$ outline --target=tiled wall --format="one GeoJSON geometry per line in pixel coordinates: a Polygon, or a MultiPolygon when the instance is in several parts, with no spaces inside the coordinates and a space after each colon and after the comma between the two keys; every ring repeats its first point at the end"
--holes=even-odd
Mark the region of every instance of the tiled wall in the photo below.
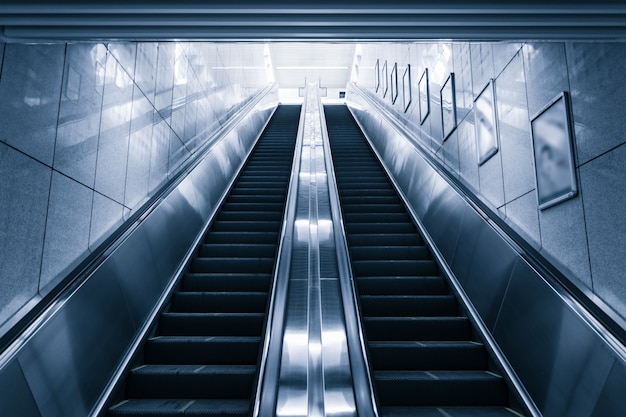
{"type": "Polygon", "coordinates": [[[622,315],[626,317],[626,188],[626,110],[622,104],[626,91],[626,43],[561,42],[495,43],[362,44],[356,81],[362,87],[372,92],[394,112],[397,118],[417,135],[446,167],[496,213],[576,284],[593,292],[622,315]],[[542,210],[538,210],[530,118],[562,91],[569,92],[571,99],[575,159],[578,193],[576,197],[542,210]],[[498,153],[479,167],[474,122],[474,100],[490,79],[494,77],[500,147],[498,153]],[[457,128],[446,141],[442,139],[440,89],[451,71],[455,74],[456,88],[457,128]],[[386,59],[390,74],[394,63],[398,63],[399,99],[393,105],[389,93],[383,98],[382,87],[376,94],[374,69],[377,58],[381,68],[386,59]],[[421,125],[417,102],[419,78],[426,67],[430,72],[430,114],[421,125]],[[409,63],[411,67],[412,103],[404,112],[402,96],[402,76],[409,63]]]}
{"type": "Polygon", "coordinates": [[[93,250],[170,178],[210,135],[214,133],[231,113],[255,92],[267,85],[262,44],[168,43],[51,44],[0,44],[0,254],[0,325],[36,295],[45,293],[93,250]]]}

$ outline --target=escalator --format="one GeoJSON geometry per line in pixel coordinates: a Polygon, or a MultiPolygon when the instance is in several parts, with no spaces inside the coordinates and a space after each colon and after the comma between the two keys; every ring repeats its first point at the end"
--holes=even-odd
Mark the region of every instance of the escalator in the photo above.
{"type": "Polygon", "coordinates": [[[288,187],[301,106],[279,106],[250,155],[208,231],[178,288],[173,294],[169,305],[161,315],[151,337],[145,343],[141,358],[127,374],[120,399],[108,409],[108,416],[158,416],[187,414],[207,416],[217,415],[248,416],[253,403],[270,293],[288,187]]]}
{"type": "Polygon", "coordinates": [[[326,122],[354,277],[356,283],[370,366],[379,409],[382,416],[435,416],[462,417],[471,416],[498,417],[523,415],[514,405],[507,384],[474,331],[472,324],[464,313],[393,186],[346,106],[325,106],[326,122]]]}

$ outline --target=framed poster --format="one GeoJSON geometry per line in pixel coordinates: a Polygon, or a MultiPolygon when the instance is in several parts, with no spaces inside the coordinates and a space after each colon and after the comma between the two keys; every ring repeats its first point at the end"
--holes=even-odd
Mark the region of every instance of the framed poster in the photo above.
{"type": "Polygon", "coordinates": [[[406,113],[412,101],[412,90],[411,79],[410,64],[407,64],[407,68],[405,70],[402,78],[403,94],[403,100],[404,112],[406,113]]]}
{"type": "Polygon", "coordinates": [[[398,77],[397,62],[395,62],[391,74],[391,94],[392,104],[395,104],[396,101],[398,96],[398,77]]]}
{"type": "Polygon", "coordinates": [[[498,150],[498,130],[495,99],[495,80],[491,79],[476,98],[474,103],[475,115],[475,129],[477,142],[478,160],[478,166],[482,165],[494,155],[498,150]]]}
{"type": "Polygon", "coordinates": [[[449,77],[445,81],[440,91],[442,124],[443,142],[449,137],[456,127],[456,113],[455,90],[454,73],[450,73],[449,77]]]}
{"type": "Polygon", "coordinates": [[[374,67],[375,73],[375,92],[377,93],[380,87],[380,74],[379,59],[377,59],[374,67]]]}
{"type": "Polygon", "coordinates": [[[429,83],[428,71],[427,67],[422,74],[418,83],[418,102],[419,110],[420,124],[424,123],[430,111],[429,83]]]}
{"type": "Polygon", "coordinates": [[[577,187],[572,136],[569,97],[567,92],[562,92],[552,100],[531,119],[531,126],[536,178],[538,205],[538,209],[544,209],[577,195],[577,187]]]}
{"type": "Polygon", "coordinates": [[[383,65],[382,71],[383,91],[383,98],[385,98],[388,91],[389,83],[388,73],[387,66],[387,60],[383,65]]]}

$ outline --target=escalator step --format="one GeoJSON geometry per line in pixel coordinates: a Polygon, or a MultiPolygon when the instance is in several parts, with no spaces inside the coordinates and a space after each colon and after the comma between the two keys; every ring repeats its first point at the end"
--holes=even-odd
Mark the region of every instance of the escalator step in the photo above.
{"type": "Polygon", "coordinates": [[[159,335],[176,336],[259,336],[262,332],[265,314],[261,313],[184,313],[166,312],[161,315],[161,319],[159,323],[159,335]]]}
{"type": "Polygon", "coordinates": [[[407,213],[403,212],[382,214],[382,213],[370,213],[350,213],[345,215],[344,219],[346,223],[398,223],[411,222],[411,220],[407,213]]]}
{"type": "Polygon", "coordinates": [[[386,261],[382,260],[353,260],[353,267],[354,273],[358,276],[416,276],[414,275],[430,276],[438,274],[438,268],[436,262],[432,260],[390,260],[386,261]]]}
{"type": "Polygon", "coordinates": [[[420,246],[424,244],[421,236],[416,233],[402,234],[382,233],[374,234],[368,233],[370,234],[360,234],[348,235],[349,247],[356,246],[420,246]]]}
{"type": "Polygon", "coordinates": [[[255,221],[231,220],[225,221],[219,220],[213,223],[211,230],[219,232],[275,232],[280,229],[281,223],[280,221],[263,221],[259,220],[255,221]]]}
{"type": "Polygon", "coordinates": [[[250,409],[250,401],[246,399],[242,400],[216,399],[132,399],[123,401],[113,407],[109,410],[108,415],[112,416],[157,417],[183,415],[202,416],[206,417],[217,416],[242,417],[247,417],[250,409]]]}
{"type": "Polygon", "coordinates": [[[424,341],[420,342],[408,341],[393,341],[391,342],[370,342],[369,347],[371,363],[375,370],[477,370],[486,369],[487,363],[487,357],[483,344],[469,341],[441,342],[424,341]]]}
{"type": "Polygon", "coordinates": [[[359,246],[353,245],[350,249],[351,258],[355,260],[427,260],[431,258],[430,252],[428,248],[424,246],[359,246]]]}
{"type": "Polygon", "coordinates": [[[275,211],[245,211],[221,210],[217,216],[217,221],[281,221],[282,213],[275,211]]]}
{"type": "Polygon", "coordinates": [[[181,285],[182,291],[220,291],[224,292],[251,291],[269,291],[272,274],[246,273],[187,273],[183,279],[181,285]]]}
{"type": "Polygon", "coordinates": [[[176,292],[173,296],[172,300],[171,311],[176,312],[211,313],[227,313],[231,312],[254,313],[263,313],[266,309],[268,296],[268,292],[176,292]]]}
{"type": "Polygon", "coordinates": [[[130,371],[126,384],[126,390],[128,398],[188,398],[207,399],[211,398],[220,399],[250,399],[256,366],[250,365],[167,365],[143,365],[130,371]]]}
{"type": "Polygon", "coordinates": [[[250,211],[254,212],[259,211],[282,213],[283,205],[282,203],[270,203],[266,202],[246,203],[235,203],[226,201],[222,207],[222,210],[231,211],[250,211]]]}
{"type": "Polygon", "coordinates": [[[255,365],[257,361],[261,342],[261,337],[213,337],[191,336],[158,336],[148,340],[145,347],[145,359],[147,363],[156,364],[186,364],[190,365],[197,364],[220,365],[255,365]]]}
{"type": "Polygon", "coordinates": [[[203,257],[253,257],[274,258],[276,254],[277,246],[276,244],[204,244],[199,246],[198,256],[203,257]]]}
{"type": "Polygon", "coordinates": [[[282,195],[229,195],[226,200],[227,203],[281,203],[281,208],[286,196],[282,195]]]}
{"type": "Polygon", "coordinates": [[[507,402],[506,386],[502,377],[488,371],[375,371],[374,376],[378,389],[378,395],[379,401],[387,405],[424,406],[504,406],[507,402]]]}
{"type": "Polygon", "coordinates": [[[362,295],[360,299],[362,312],[366,316],[375,316],[379,317],[390,316],[404,316],[408,317],[415,316],[455,316],[459,313],[456,298],[451,295],[423,296],[407,295],[362,295]]]}
{"type": "Polygon", "coordinates": [[[190,270],[193,273],[202,273],[209,272],[218,273],[222,272],[227,273],[271,273],[274,265],[274,258],[244,258],[222,257],[224,258],[215,257],[205,258],[197,257],[192,262],[190,270]]]}
{"type": "Polygon", "coordinates": [[[445,280],[439,276],[432,276],[428,277],[361,277],[356,280],[359,293],[362,295],[436,295],[447,294],[449,290],[445,280]]]}
{"type": "Polygon", "coordinates": [[[373,341],[465,341],[471,339],[471,325],[466,317],[367,317],[363,317],[363,322],[368,340],[373,341]]]}
{"type": "Polygon", "coordinates": [[[522,414],[508,407],[390,407],[388,406],[379,408],[380,417],[413,417],[417,416],[424,417],[514,417],[524,417],[522,414]]]}
{"type": "Polygon", "coordinates": [[[406,211],[402,205],[396,204],[353,204],[349,205],[342,205],[342,211],[346,216],[352,213],[370,213],[374,214],[383,213],[406,213],[406,211]]]}
{"type": "Polygon", "coordinates": [[[278,231],[274,232],[240,232],[236,233],[228,232],[212,232],[208,234],[205,243],[228,244],[276,244],[278,241],[278,231]]]}
{"type": "Polygon", "coordinates": [[[384,223],[380,222],[372,223],[358,223],[346,222],[346,232],[351,235],[379,233],[395,234],[393,233],[402,234],[406,234],[415,233],[415,227],[412,222],[396,222],[384,223]]]}

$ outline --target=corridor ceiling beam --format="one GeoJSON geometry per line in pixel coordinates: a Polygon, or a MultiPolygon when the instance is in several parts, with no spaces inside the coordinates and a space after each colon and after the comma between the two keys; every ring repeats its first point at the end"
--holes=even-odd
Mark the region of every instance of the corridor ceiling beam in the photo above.
{"type": "Polygon", "coordinates": [[[303,41],[394,41],[444,39],[461,40],[522,40],[535,39],[626,40],[626,6],[624,1],[567,2],[561,1],[497,1],[467,2],[446,0],[434,1],[381,1],[378,5],[368,1],[275,1],[269,2],[247,1],[197,1],[159,2],[131,0],[123,2],[119,0],[87,2],[69,1],[54,3],[27,0],[15,1],[0,2],[0,33],[6,41],[41,40],[143,40],[276,41],[288,40],[303,41]]]}

